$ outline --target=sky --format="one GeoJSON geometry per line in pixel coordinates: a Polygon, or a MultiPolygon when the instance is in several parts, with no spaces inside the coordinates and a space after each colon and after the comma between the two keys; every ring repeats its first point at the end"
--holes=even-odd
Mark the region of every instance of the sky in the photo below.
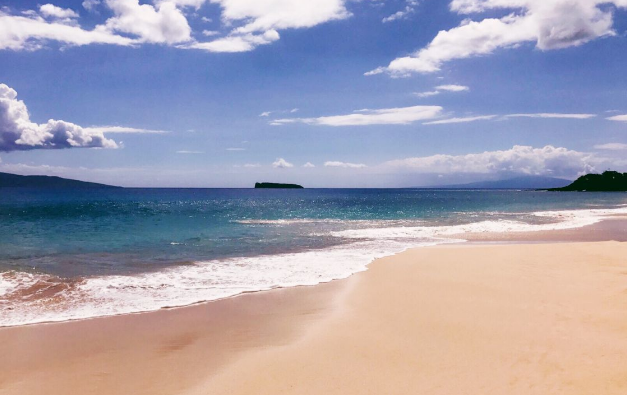
{"type": "Polygon", "coordinates": [[[308,187],[404,187],[440,185],[534,175],[574,179],[583,173],[627,169],[627,0],[104,0],[0,0],[0,171],[21,174],[45,174],[132,187],[250,187],[261,181],[298,183],[308,187]]]}

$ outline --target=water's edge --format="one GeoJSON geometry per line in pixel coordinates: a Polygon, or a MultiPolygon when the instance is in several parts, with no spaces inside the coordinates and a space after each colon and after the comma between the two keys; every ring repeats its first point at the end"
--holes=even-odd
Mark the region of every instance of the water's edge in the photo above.
{"type": "MultiPolygon", "coordinates": [[[[312,251],[247,258],[236,258],[217,261],[197,262],[192,265],[169,268],[157,273],[149,273],[132,276],[107,276],[90,278],[78,283],[69,285],[60,292],[57,305],[20,304],[0,306],[0,327],[7,327],[62,322],[141,313],[188,306],[215,301],[248,293],[289,287],[310,286],[346,278],[356,273],[363,272],[374,260],[399,253],[412,248],[464,242],[463,233],[524,232],[550,231],[579,228],[592,225],[612,216],[627,214],[627,206],[612,209],[548,211],[532,213],[537,216],[556,218],[559,222],[543,224],[529,224],[512,221],[484,221],[462,225],[430,227],[397,227],[349,230],[334,232],[332,236],[358,240],[352,244],[312,251]],[[243,281],[253,275],[257,276],[250,284],[243,281]],[[217,275],[221,276],[219,283],[212,284],[217,275]]],[[[35,275],[24,273],[14,273],[11,279],[4,273],[0,280],[0,296],[12,295],[21,289],[37,286],[42,280],[35,275]]]]}

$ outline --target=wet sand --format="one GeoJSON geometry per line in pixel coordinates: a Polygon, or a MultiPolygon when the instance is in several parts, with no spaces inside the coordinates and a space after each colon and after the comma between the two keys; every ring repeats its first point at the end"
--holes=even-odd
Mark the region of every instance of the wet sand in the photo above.
{"type": "MultiPolygon", "coordinates": [[[[625,240],[627,220],[612,220],[577,230],[518,238],[519,244],[481,245],[471,243],[415,249],[374,262],[367,271],[343,280],[317,286],[266,291],[184,308],[132,315],[0,329],[0,394],[227,394],[416,393],[441,394],[627,394],[627,244],[595,240],[625,240]]],[[[511,240],[482,235],[481,242],[511,240]]]]}

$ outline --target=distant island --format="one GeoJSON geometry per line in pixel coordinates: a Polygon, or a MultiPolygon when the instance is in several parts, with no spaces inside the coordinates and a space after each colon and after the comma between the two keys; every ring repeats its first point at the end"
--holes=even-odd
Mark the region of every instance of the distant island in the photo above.
{"type": "Polygon", "coordinates": [[[462,184],[437,186],[436,188],[449,189],[536,189],[559,188],[569,185],[572,181],[564,179],[544,176],[519,176],[519,177],[497,180],[491,180],[462,184]]]}
{"type": "Polygon", "coordinates": [[[4,187],[19,188],[45,188],[49,189],[53,188],[76,189],[116,188],[121,188],[119,187],[96,183],[80,181],[53,176],[42,176],[36,175],[26,176],[0,172],[0,188],[4,187]]]}
{"type": "Polygon", "coordinates": [[[588,174],[580,177],[569,185],[561,188],[555,188],[547,189],[550,191],[577,191],[600,192],[614,192],[627,191],[627,173],[621,173],[614,171],[606,171],[601,174],[588,174]]]}
{"type": "Polygon", "coordinates": [[[255,189],[303,189],[303,186],[296,184],[271,183],[265,182],[261,182],[263,183],[255,183],[255,189]]]}

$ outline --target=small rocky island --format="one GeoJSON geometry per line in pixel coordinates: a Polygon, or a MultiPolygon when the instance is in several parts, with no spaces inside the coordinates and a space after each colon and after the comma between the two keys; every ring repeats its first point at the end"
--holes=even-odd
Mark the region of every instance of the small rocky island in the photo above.
{"type": "Polygon", "coordinates": [[[577,191],[600,192],[616,192],[627,191],[627,173],[622,173],[614,171],[606,171],[601,174],[588,174],[580,177],[569,185],[561,188],[556,188],[548,189],[548,191],[577,191]]]}
{"type": "Polygon", "coordinates": [[[255,189],[303,189],[303,186],[296,184],[271,183],[267,182],[263,182],[259,183],[255,183],[255,189]]]}

